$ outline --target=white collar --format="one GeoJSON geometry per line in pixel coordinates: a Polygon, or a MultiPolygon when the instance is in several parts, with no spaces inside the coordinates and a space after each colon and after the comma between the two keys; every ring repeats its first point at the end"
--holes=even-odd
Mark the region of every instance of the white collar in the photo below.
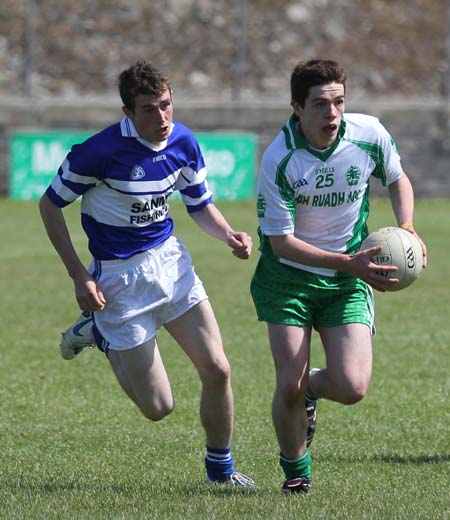
{"type": "MultiPolygon", "coordinates": [[[[121,133],[123,137],[132,137],[137,139],[140,143],[156,152],[165,149],[167,145],[167,139],[161,142],[156,143],[152,143],[142,138],[137,131],[132,121],[129,117],[125,116],[120,123],[121,133]]],[[[169,135],[172,133],[174,126],[173,122],[171,122],[170,132],[169,135]]]]}

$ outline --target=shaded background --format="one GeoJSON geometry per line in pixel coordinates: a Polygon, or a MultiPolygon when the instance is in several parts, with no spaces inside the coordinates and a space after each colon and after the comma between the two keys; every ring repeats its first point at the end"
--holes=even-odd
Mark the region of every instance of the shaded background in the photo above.
{"type": "Polygon", "coordinates": [[[450,152],[448,102],[450,1],[446,0],[177,0],[130,1],[113,0],[3,0],[0,4],[0,194],[7,191],[8,141],[11,131],[26,127],[99,129],[121,117],[116,85],[117,74],[138,59],[145,58],[169,75],[175,92],[176,117],[200,132],[221,129],[252,131],[258,134],[261,152],[273,138],[289,114],[289,75],[296,61],[316,57],[336,58],[349,72],[347,110],[371,113],[381,118],[396,139],[406,168],[415,185],[418,196],[450,196],[450,182],[447,172],[450,152]]]}

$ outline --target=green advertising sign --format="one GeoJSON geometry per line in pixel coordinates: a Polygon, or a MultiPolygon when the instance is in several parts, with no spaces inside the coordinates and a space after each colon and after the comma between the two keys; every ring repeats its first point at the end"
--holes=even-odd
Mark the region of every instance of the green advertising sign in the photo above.
{"type": "Polygon", "coordinates": [[[72,145],[82,142],[92,134],[83,132],[44,131],[46,132],[23,132],[13,134],[10,143],[9,195],[15,199],[34,199],[40,197],[53,178],[72,145]]]}
{"type": "Polygon", "coordinates": [[[216,200],[229,200],[250,199],[254,197],[255,190],[254,188],[257,145],[256,135],[246,133],[238,134],[231,134],[198,133],[196,135],[203,153],[208,172],[208,184],[216,200]]]}
{"type": "MultiPolygon", "coordinates": [[[[10,197],[16,199],[36,199],[41,196],[53,178],[72,145],[82,142],[92,134],[87,132],[61,131],[53,131],[33,132],[13,133],[10,143],[10,159],[9,192],[10,197]]],[[[196,133],[208,170],[208,182],[216,200],[236,200],[249,199],[254,196],[254,183],[257,148],[257,139],[254,134],[244,133],[196,133]]]]}

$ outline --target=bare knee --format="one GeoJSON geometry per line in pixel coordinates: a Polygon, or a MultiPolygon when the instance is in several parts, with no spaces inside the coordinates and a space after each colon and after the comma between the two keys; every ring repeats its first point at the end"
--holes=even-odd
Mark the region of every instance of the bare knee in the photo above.
{"type": "Polygon", "coordinates": [[[199,374],[202,381],[204,383],[217,386],[225,386],[229,383],[231,375],[231,371],[229,363],[226,358],[223,358],[219,360],[212,360],[202,365],[199,369],[199,374]]]}
{"type": "Polygon", "coordinates": [[[173,400],[171,401],[164,401],[147,403],[139,404],[139,408],[143,415],[148,419],[154,422],[162,420],[172,412],[174,408],[174,404],[173,400]]]}
{"type": "Polygon", "coordinates": [[[349,386],[341,391],[338,401],[345,405],[352,405],[357,403],[363,399],[366,394],[367,390],[367,385],[363,383],[358,384],[354,384],[349,386]]]}
{"type": "Polygon", "coordinates": [[[284,382],[281,387],[279,387],[278,393],[287,407],[291,407],[296,406],[298,402],[304,400],[306,392],[306,384],[302,382],[296,381],[290,382],[284,382]]]}

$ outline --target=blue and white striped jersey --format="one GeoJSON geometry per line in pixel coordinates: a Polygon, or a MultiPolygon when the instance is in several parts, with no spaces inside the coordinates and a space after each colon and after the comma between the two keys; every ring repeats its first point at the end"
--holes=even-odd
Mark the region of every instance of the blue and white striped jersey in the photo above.
{"type": "Polygon", "coordinates": [[[45,194],[61,209],[81,196],[81,221],[89,241],[89,249],[96,260],[124,259],[149,249],[163,242],[173,233],[173,222],[170,216],[168,199],[175,190],[179,190],[189,213],[199,211],[212,201],[212,194],[208,188],[205,163],[197,141],[191,131],[179,122],[173,121],[170,137],[156,146],[140,138],[131,120],[125,116],[121,121],[94,135],[81,144],[74,145],[63,162],[45,194]]]}

